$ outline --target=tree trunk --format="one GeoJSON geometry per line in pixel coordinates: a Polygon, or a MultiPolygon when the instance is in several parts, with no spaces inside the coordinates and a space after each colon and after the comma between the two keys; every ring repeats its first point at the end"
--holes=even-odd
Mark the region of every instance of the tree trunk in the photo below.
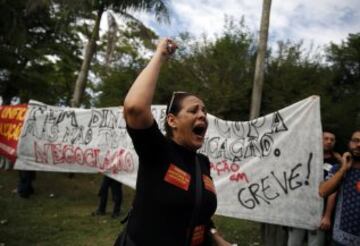
{"type": "Polygon", "coordinates": [[[107,70],[109,70],[110,69],[111,61],[112,56],[114,51],[117,39],[116,35],[118,30],[118,26],[115,19],[112,14],[108,13],[108,25],[109,27],[107,35],[107,46],[105,60],[105,65],[107,70]]]}
{"type": "MultiPolygon", "coordinates": [[[[267,47],[268,34],[270,15],[271,4],[271,0],[263,0],[263,5],[261,22],[259,39],[258,48],[255,71],[252,94],[250,113],[250,120],[254,119],[258,117],[260,113],[264,76],[265,58],[267,47]]],[[[271,224],[261,223],[261,240],[263,246],[286,246],[287,242],[287,233],[286,229],[282,226],[276,225],[271,224]]]]}
{"type": "Polygon", "coordinates": [[[94,28],[92,32],[92,34],[86,46],[85,51],[84,59],[79,73],[76,81],[73,96],[71,100],[71,106],[74,107],[79,107],[81,100],[82,97],[86,86],[88,73],[91,61],[96,50],[96,42],[99,36],[99,28],[102,15],[104,10],[104,6],[100,6],[98,10],[94,28]]]}
{"type": "Polygon", "coordinates": [[[255,72],[253,86],[251,103],[250,114],[250,120],[258,117],[260,112],[261,101],[264,76],[264,70],[265,58],[267,47],[268,34],[270,14],[271,4],[271,0],[263,0],[263,5],[261,22],[260,31],[257,54],[255,72]]]}

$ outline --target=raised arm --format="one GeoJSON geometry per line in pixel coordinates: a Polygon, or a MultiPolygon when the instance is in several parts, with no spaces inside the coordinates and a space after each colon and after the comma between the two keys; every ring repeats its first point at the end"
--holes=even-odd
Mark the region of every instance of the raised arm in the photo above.
{"type": "Polygon", "coordinates": [[[169,39],[162,39],[159,43],[155,52],[151,60],[139,75],[132,85],[126,96],[124,103],[124,116],[128,126],[132,128],[139,129],[143,129],[151,126],[153,122],[153,117],[151,111],[151,106],[156,87],[158,76],[160,72],[161,66],[167,59],[177,48],[175,44],[169,39]]]}
{"type": "Polygon", "coordinates": [[[335,191],[340,184],[347,171],[351,168],[352,162],[351,154],[347,151],[342,157],[342,159],[341,168],[329,179],[321,183],[319,189],[319,195],[322,197],[326,197],[335,191]]]}

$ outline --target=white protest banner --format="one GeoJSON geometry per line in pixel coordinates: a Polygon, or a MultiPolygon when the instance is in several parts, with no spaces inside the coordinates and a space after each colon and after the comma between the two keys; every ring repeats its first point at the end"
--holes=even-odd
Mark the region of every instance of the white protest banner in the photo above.
{"type": "MultiPolygon", "coordinates": [[[[313,96],[276,112],[248,122],[230,122],[208,115],[209,126],[203,147],[198,151],[210,157],[212,173],[218,197],[218,205],[217,214],[232,217],[309,229],[315,229],[319,224],[322,212],[322,200],[318,195],[318,187],[323,177],[322,164],[322,146],[319,97],[313,96]]],[[[138,160],[130,138],[127,133],[121,107],[89,109],[61,108],[30,101],[28,110],[19,142],[15,169],[64,172],[103,173],[135,189],[138,160]]],[[[152,106],[153,114],[159,126],[163,126],[165,115],[165,106],[152,106]]]]}
{"type": "MultiPolygon", "coordinates": [[[[14,167],[14,169],[48,171],[63,172],[94,173],[101,172],[107,175],[111,174],[123,183],[135,189],[138,162],[136,153],[133,148],[132,141],[127,133],[124,119],[122,113],[122,108],[118,107],[108,108],[85,109],[73,108],[61,108],[47,105],[34,101],[30,101],[18,146],[17,154],[19,154],[14,167]]],[[[155,107],[153,112],[157,120],[159,117],[155,114],[162,112],[161,107],[155,107]]]]}
{"type": "Polygon", "coordinates": [[[210,157],[212,168],[212,176],[214,180],[218,198],[218,205],[217,214],[233,217],[308,229],[315,229],[319,226],[323,210],[323,202],[318,193],[318,187],[323,178],[322,129],[320,115],[320,101],[318,97],[313,96],[281,110],[249,122],[235,122],[225,121],[209,115],[209,126],[205,142],[200,151],[210,157]]]}

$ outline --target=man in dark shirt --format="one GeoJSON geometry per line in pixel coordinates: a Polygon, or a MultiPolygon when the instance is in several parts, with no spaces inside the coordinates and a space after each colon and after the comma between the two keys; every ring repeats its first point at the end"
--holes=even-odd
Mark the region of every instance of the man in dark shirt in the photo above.
{"type": "Polygon", "coordinates": [[[360,245],[360,129],[355,131],[354,131],[349,142],[349,151],[343,154],[340,167],[337,165],[333,167],[330,171],[326,181],[320,184],[319,192],[320,196],[325,197],[335,192],[338,193],[336,208],[335,213],[335,217],[332,240],[333,239],[332,245],[337,245],[356,246],[360,245]]]}
{"type": "MultiPolygon", "coordinates": [[[[340,153],[334,152],[334,148],[336,141],[336,137],[334,133],[328,130],[323,132],[323,139],[324,161],[324,178],[328,177],[329,172],[333,167],[341,162],[341,158],[340,153]]],[[[334,218],[334,210],[336,202],[336,193],[333,193],[328,197],[324,199],[325,208],[323,216],[321,220],[320,227],[321,230],[325,231],[325,245],[330,245],[332,236],[332,230],[334,218]]]]}
{"type": "Polygon", "coordinates": [[[93,216],[98,215],[105,215],[108,196],[108,192],[109,188],[111,189],[113,202],[114,202],[113,207],[112,218],[118,218],[120,215],[120,209],[122,201],[123,196],[122,193],[122,184],[116,180],[115,180],[104,175],[103,178],[101,186],[98,194],[100,198],[100,200],[98,208],[95,212],[92,213],[93,216]]]}

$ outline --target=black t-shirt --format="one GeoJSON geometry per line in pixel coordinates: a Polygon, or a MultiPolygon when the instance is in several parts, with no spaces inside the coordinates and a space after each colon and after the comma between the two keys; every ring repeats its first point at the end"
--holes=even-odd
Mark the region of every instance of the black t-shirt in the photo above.
{"type": "Polygon", "coordinates": [[[325,158],[324,159],[324,167],[323,165],[324,173],[324,179],[328,176],[329,172],[332,168],[334,165],[339,163],[338,159],[336,158],[334,154],[332,154],[331,157],[325,158]]]}
{"type": "MultiPolygon", "coordinates": [[[[338,160],[332,152],[332,155],[330,157],[326,158],[324,158],[324,162],[323,166],[324,172],[324,181],[328,176],[331,169],[332,171],[333,166],[337,165],[338,164],[338,160]]],[[[333,223],[332,223],[334,220],[335,209],[332,213],[331,218],[331,228],[333,227],[333,223]]],[[[325,213],[325,211],[328,197],[325,197],[324,200],[324,207],[323,209],[325,213]]]]}
{"type": "Polygon", "coordinates": [[[151,128],[138,130],[127,128],[129,134],[132,139],[135,149],[139,157],[139,167],[137,179],[135,200],[134,200],[132,213],[128,223],[128,234],[133,241],[139,246],[149,245],[184,246],[195,201],[195,158],[197,154],[200,163],[202,176],[202,199],[199,217],[193,234],[192,245],[209,245],[208,229],[212,225],[211,218],[215,211],[217,204],[215,189],[210,174],[210,164],[208,158],[201,154],[188,150],[165,137],[160,131],[155,120],[151,128]]]}

